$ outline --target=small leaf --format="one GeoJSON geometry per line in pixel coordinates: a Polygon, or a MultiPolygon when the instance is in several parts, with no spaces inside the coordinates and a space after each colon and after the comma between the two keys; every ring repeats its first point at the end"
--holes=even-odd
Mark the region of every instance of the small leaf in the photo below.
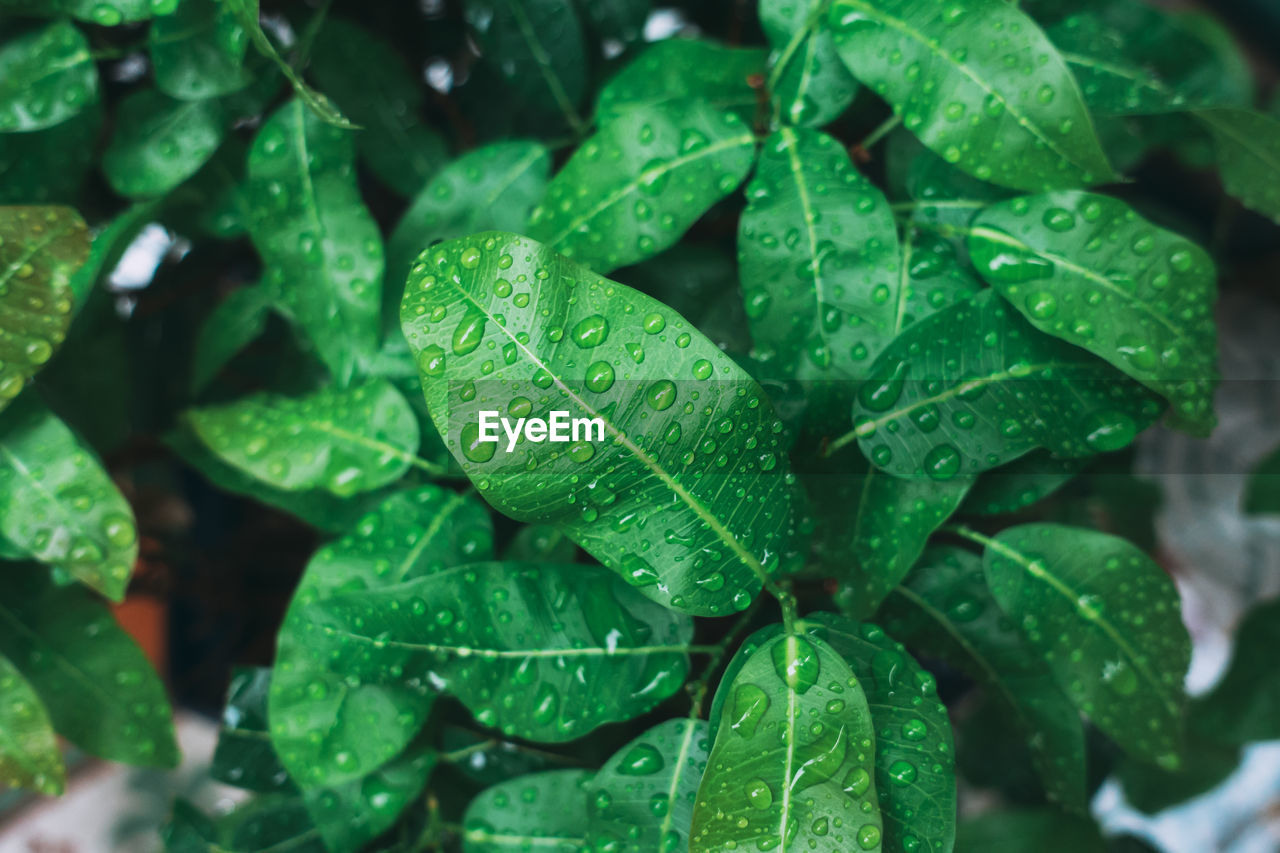
{"type": "Polygon", "coordinates": [[[187,410],[186,419],[202,442],[225,462],[273,487],[293,491],[321,488],[341,497],[380,487],[401,478],[415,461],[419,437],[417,421],[407,401],[386,380],[374,380],[346,389],[326,388],[305,397],[291,398],[262,391],[228,404],[187,410]]]}
{"type": "Polygon", "coordinates": [[[250,230],[254,216],[245,179],[249,147],[236,136],[230,136],[198,172],[165,197],[165,221],[181,233],[224,240],[238,238],[250,230]]]}
{"type": "Polygon", "coordinates": [[[221,96],[243,89],[251,80],[243,65],[249,37],[233,9],[214,0],[180,0],[176,12],[156,18],[148,31],[148,48],[157,89],[169,96],[183,100],[201,100],[221,96]]]}
{"type": "Polygon", "coordinates": [[[831,0],[760,0],[759,11],[761,25],[772,48],[767,85],[773,104],[772,117],[774,123],[819,127],[829,123],[846,110],[857,91],[857,82],[841,60],[828,25],[831,0]]]}
{"type": "Polygon", "coordinates": [[[529,235],[601,274],[647,258],[674,244],[706,210],[741,184],[752,164],[755,140],[748,127],[736,116],[695,101],[682,104],[630,110],[611,121],[584,142],[550,184],[544,200],[530,215],[529,235]],[[585,197],[597,200],[587,206],[581,203],[585,197]]]}
{"type": "Polygon", "coordinates": [[[0,783],[7,788],[23,788],[47,795],[60,795],[65,788],[66,772],[48,712],[32,686],[10,660],[0,653],[0,783]]]}
{"type": "Polygon", "coordinates": [[[192,369],[192,390],[198,393],[241,350],[264,332],[271,309],[271,301],[261,286],[249,286],[236,289],[211,312],[201,327],[196,339],[192,369]]]}
{"type": "Polygon", "coordinates": [[[1181,748],[1182,714],[1185,703],[1183,682],[1190,660],[1190,639],[1180,617],[1180,603],[1175,586],[1161,568],[1126,540],[1094,531],[1051,524],[1029,524],[1006,529],[987,543],[983,566],[994,598],[1046,660],[1059,685],[1079,708],[1131,755],[1175,768],[1181,748]]]}
{"type": "Polygon", "coordinates": [[[1198,796],[1216,787],[1235,772],[1241,766],[1242,750],[1238,747],[1190,737],[1186,746],[1181,767],[1173,772],[1125,756],[1115,769],[1115,776],[1123,789],[1126,802],[1143,813],[1152,815],[1198,796]]]}
{"type": "Polygon", "coordinates": [[[935,547],[925,552],[916,569],[889,599],[887,628],[914,648],[941,658],[977,679],[1010,712],[1030,751],[1049,798],[1080,814],[1087,811],[1084,730],[1078,713],[1056,684],[1043,660],[1002,614],[987,588],[979,557],[955,547],[935,547]]]}
{"type": "Polygon", "coordinates": [[[534,524],[522,526],[502,555],[503,562],[531,562],[572,563],[578,552],[576,545],[560,531],[549,525],[534,524]]]}
{"type": "Polygon", "coordinates": [[[295,100],[278,109],[258,130],[249,156],[247,193],[255,215],[251,235],[267,269],[264,283],[275,291],[283,305],[293,315],[339,383],[348,383],[375,354],[379,340],[381,303],[379,290],[384,268],[383,248],[377,225],[365,207],[354,179],[352,137],[320,121],[295,100]]]}
{"type": "Polygon", "coordinates": [[[1218,166],[1226,191],[1249,208],[1280,224],[1280,119],[1253,110],[1239,109],[1199,110],[1192,114],[1213,134],[1218,166]]]}
{"type": "Polygon", "coordinates": [[[0,46],[0,132],[29,132],[51,127],[70,119],[98,100],[98,75],[85,36],[68,21],[58,21],[15,37],[0,46]]]}
{"type": "Polygon", "coordinates": [[[687,849],[689,827],[697,791],[705,769],[710,742],[707,724],[700,720],[669,720],[650,729],[615,752],[595,775],[587,790],[589,818],[586,842],[594,850],[606,849],[624,853],[644,853],[687,849]]]}
{"type": "Polygon", "coordinates": [[[73,274],[84,264],[89,254],[89,236],[84,221],[69,207],[0,207],[0,411],[19,395],[28,381],[51,357],[64,340],[70,325],[74,303],[80,301],[71,286],[73,274]]]}
{"type": "Polygon", "coordinates": [[[998,851],[1002,853],[1105,853],[1109,849],[1098,828],[1090,818],[1072,816],[1049,808],[1014,811],[994,811],[965,820],[959,824],[955,849],[961,853],[978,853],[982,851],[998,851]]]}
{"type": "Polygon", "coordinates": [[[246,790],[257,792],[290,791],[295,789],[285,769],[277,757],[265,735],[268,730],[267,715],[267,698],[271,677],[271,668],[237,667],[232,669],[232,676],[222,714],[222,721],[209,772],[215,780],[246,790]]]}
{"type": "Polygon", "coordinates": [[[216,151],[226,131],[226,119],[217,100],[177,101],[155,90],[142,89],[121,100],[116,117],[116,131],[103,155],[102,167],[112,188],[122,195],[132,197],[146,197],[163,195],[196,173],[216,151]]]}
{"type": "Polygon", "coordinates": [[[875,780],[874,727],[862,686],[847,663],[825,641],[815,636],[785,634],[771,638],[752,652],[733,677],[692,816],[690,853],[709,853],[741,849],[807,849],[822,853],[881,850],[882,825],[875,780]]]}
{"type": "Polygon", "coordinates": [[[464,816],[462,839],[464,853],[508,853],[512,850],[538,850],[547,853],[579,853],[583,848],[587,826],[587,797],[585,791],[592,778],[592,772],[580,770],[556,770],[520,776],[486,790],[472,800],[464,816]]]}
{"type": "MultiPolygon", "coordinates": [[[[581,5],[593,34],[601,39],[606,58],[611,57],[613,48],[609,41],[620,43],[618,49],[643,39],[645,24],[651,12],[651,0],[583,0],[581,5]]],[[[668,38],[667,42],[680,40],[668,38]]]]}
{"type": "Polygon", "coordinates": [[[732,47],[701,39],[672,38],[650,44],[605,83],[598,95],[596,121],[604,125],[633,110],[699,102],[719,110],[733,112],[746,123],[752,122],[758,105],[758,97],[748,80],[754,75],[762,75],[765,68],[765,52],[755,47],[732,47]]]}
{"type": "Polygon", "coordinates": [[[1077,348],[1041,334],[987,290],[911,326],[884,351],[872,369],[873,378],[861,387],[854,408],[854,436],[872,463],[895,476],[943,481],[996,467],[1041,446],[1063,456],[1081,456],[1123,448],[1160,413],[1159,403],[1114,369],[1077,348]]]}
{"type": "Polygon", "coordinates": [[[1065,62],[1031,19],[1006,0],[961,0],[940,10],[908,0],[833,0],[830,17],[838,53],[856,77],[888,101],[903,119],[904,126],[944,159],[982,180],[1029,191],[1074,187],[1110,181],[1116,178],[1101,148],[1079,90],[1065,62]]]}
{"type": "Polygon", "coordinates": [[[0,415],[0,534],[30,557],[57,568],[112,599],[122,600],[138,552],[137,529],[131,508],[88,447],[37,399],[28,394],[0,415]]]}
{"type": "Polygon", "coordinates": [[[1274,654],[1280,640],[1280,600],[1255,606],[1246,616],[1236,632],[1232,658],[1225,674],[1210,693],[1192,701],[1191,724],[1196,734],[1224,743],[1239,744],[1280,738],[1280,680],[1274,664],[1274,654]]]}
{"type": "Polygon", "coordinates": [[[1272,514],[1280,513],[1280,447],[1278,447],[1254,467],[1247,482],[1243,502],[1245,513],[1272,514]]]}
{"type": "Polygon", "coordinates": [[[83,750],[108,760],[153,767],[174,767],[180,758],[174,738],[170,706],[162,683],[134,641],[118,626],[106,605],[80,586],[57,587],[43,570],[10,563],[0,575],[0,655],[8,658],[24,675],[44,703],[58,732],[83,750]]]}
{"type": "Polygon", "coordinates": [[[982,515],[999,515],[1017,512],[1050,496],[1076,477],[1090,463],[1088,458],[1058,458],[1045,451],[1034,451],[980,476],[964,501],[962,511],[982,515]]]}
{"type": "Polygon", "coordinates": [[[968,236],[969,253],[977,270],[1038,329],[1094,353],[1171,401],[1174,421],[1196,434],[1207,434],[1213,427],[1212,394],[1217,378],[1216,331],[1213,314],[1217,279],[1212,258],[1200,247],[1139,217],[1126,203],[1109,197],[1086,193],[1064,192],[1017,199],[988,207],[975,219],[968,236]]]}
{"type": "Polygon", "coordinates": [[[18,3],[31,2],[53,7],[80,20],[103,26],[111,27],[143,21],[155,15],[166,15],[174,11],[177,0],[17,0],[18,3]]]}
{"type": "Polygon", "coordinates": [[[73,200],[96,160],[103,113],[101,106],[95,103],[65,121],[44,130],[19,133],[0,133],[0,205],[65,203],[73,200]]]}
{"type": "Polygon", "coordinates": [[[745,607],[773,572],[794,533],[791,512],[793,488],[777,422],[760,388],[729,358],[667,307],[624,286],[602,278],[531,240],[493,232],[449,242],[422,254],[408,285],[401,315],[406,336],[422,370],[423,387],[431,415],[454,457],[492,505],[518,520],[552,524],[653,599],[688,613],[719,616],[745,607]],[[488,410],[547,419],[553,410],[602,421],[603,437],[587,435],[576,445],[520,443],[509,451],[478,439],[479,412],[488,410]],[[754,500],[742,500],[733,493],[737,486],[751,486],[754,500]],[[506,365],[486,380],[498,357],[506,365]]]}

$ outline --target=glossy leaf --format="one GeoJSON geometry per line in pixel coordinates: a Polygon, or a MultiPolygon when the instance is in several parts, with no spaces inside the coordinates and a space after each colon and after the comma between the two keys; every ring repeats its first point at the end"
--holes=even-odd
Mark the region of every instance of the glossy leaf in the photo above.
{"type": "Polygon", "coordinates": [[[603,125],[633,110],[694,103],[702,103],[719,110],[731,111],[748,124],[752,121],[759,103],[759,97],[749,80],[756,75],[763,75],[765,68],[765,51],[752,47],[733,47],[701,39],[672,38],[650,44],[605,83],[598,96],[596,118],[603,125]]]}
{"type": "Polygon", "coordinates": [[[0,534],[28,556],[55,567],[114,600],[122,600],[138,551],[138,534],[132,510],[90,449],[35,397],[27,395],[0,414],[0,534]]]}
{"type": "Polygon", "coordinates": [[[98,99],[98,75],[86,39],[78,29],[67,21],[58,21],[15,37],[0,45],[0,132],[30,132],[50,127],[69,120],[98,99]]]}
{"type": "Polygon", "coordinates": [[[892,851],[951,851],[955,834],[956,806],[955,751],[947,708],[936,697],[935,679],[878,626],[858,624],[833,614],[819,613],[804,617],[806,631],[828,643],[852,668],[866,695],[876,732],[875,749],[876,783],[884,825],[884,849],[892,851]]]}
{"type": "Polygon", "coordinates": [[[749,204],[739,223],[738,254],[744,300],[757,356],[789,378],[851,380],[864,378],[875,356],[900,330],[907,287],[900,271],[897,232],[890,208],[879,190],[854,169],[845,150],[836,139],[816,131],[785,128],[765,139],[755,175],[747,189],[749,204]]]}
{"type": "Polygon", "coordinates": [[[761,25],[773,50],[770,56],[767,88],[771,96],[773,122],[791,125],[822,126],[837,118],[850,105],[857,90],[857,83],[838,55],[828,24],[832,0],[761,0],[759,7],[761,25]]]}
{"type": "Polygon", "coordinates": [[[982,180],[1029,191],[1075,187],[1114,180],[1115,176],[1098,141],[1082,97],[1068,67],[1034,22],[1006,0],[963,0],[940,10],[908,0],[833,0],[830,18],[838,53],[856,77],[889,102],[908,130],[943,158],[982,180]]]}
{"type": "Polygon", "coordinates": [[[915,648],[941,658],[971,675],[1010,711],[1021,736],[1027,741],[1033,762],[1050,798],[1081,814],[1087,810],[1084,730],[1078,713],[1058,687],[1043,660],[1001,612],[986,585],[980,558],[959,548],[949,547],[926,550],[917,568],[889,599],[887,628],[915,648]]]}
{"type": "Polygon", "coordinates": [[[0,205],[63,203],[73,200],[93,165],[97,154],[97,142],[102,123],[102,108],[94,103],[65,121],[44,130],[20,133],[0,133],[0,205]]]}
{"type": "Polygon", "coordinates": [[[24,788],[48,795],[60,795],[65,787],[66,772],[48,712],[32,686],[6,657],[0,654],[0,783],[7,788],[24,788]]]}
{"type": "Polygon", "coordinates": [[[981,515],[999,515],[1017,512],[1053,494],[1077,476],[1090,460],[1086,458],[1057,458],[1045,451],[1033,451],[1005,465],[982,474],[965,499],[962,510],[981,515]]]}
{"type": "Polygon", "coordinates": [[[21,392],[30,378],[49,360],[65,338],[70,325],[75,297],[71,284],[73,275],[85,262],[89,253],[89,235],[83,219],[71,208],[26,206],[22,207],[0,207],[0,411],[21,392]]]}
{"type": "Polygon", "coordinates": [[[374,595],[471,560],[491,558],[493,531],[479,503],[431,485],[390,497],[345,536],[319,550],[309,563],[280,631],[269,705],[272,743],[292,776],[305,787],[336,784],[365,776],[401,752],[419,730],[433,703],[432,685],[420,675],[406,678],[408,655],[393,647],[375,656],[364,643],[328,634],[321,628],[329,602],[343,591],[374,595]]]}
{"type": "Polygon", "coordinates": [[[161,196],[195,174],[216,151],[226,130],[224,112],[217,100],[178,101],[155,90],[143,89],[125,98],[118,107],[116,131],[103,155],[103,169],[112,188],[122,195],[132,197],[161,196]]]}
{"type": "Polygon", "coordinates": [[[192,389],[198,392],[241,350],[264,332],[271,309],[271,300],[260,285],[238,288],[225,298],[209,315],[197,335],[192,366],[192,389]]]}
{"type": "Polygon", "coordinates": [[[197,848],[202,853],[222,853],[227,850],[241,853],[328,853],[318,830],[313,823],[301,797],[295,794],[277,794],[255,797],[240,805],[218,822],[215,833],[217,841],[207,848],[197,848]]]}
{"type": "Polygon", "coordinates": [[[1098,828],[1091,819],[1073,816],[1048,808],[1015,811],[994,811],[965,820],[958,827],[956,853],[979,853],[984,850],[993,853],[1103,853],[1109,849],[1098,828]]]}
{"type": "Polygon", "coordinates": [[[714,615],[744,608],[778,566],[792,533],[792,486],[776,420],[759,387],[730,359],[663,304],[598,276],[531,240],[493,232],[446,243],[422,255],[408,285],[401,315],[405,333],[419,363],[429,410],[451,453],[493,506],[518,520],[553,524],[653,599],[691,614],[714,615]],[[536,447],[527,441],[510,451],[478,439],[478,412],[486,410],[546,418],[552,409],[603,420],[604,441],[536,447]],[[753,499],[743,500],[732,492],[750,484],[753,499]],[[485,379],[498,358],[505,367],[485,379]]]}
{"type": "Polygon", "coordinates": [[[644,853],[687,849],[689,829],[698,788],[704,772],[711,743],[707,724],[700,720],[679,719],[661,723],[629,742],[606,761],[588,786],[587,800],[589,815],[586,843],[593,849],[615,850],[619,853],[644,853]]]}
{"type": "Polygon", "coordinates": [[[604,126],[584,143],[551,182],[543,202],[532,211],[528,235],[602,274],[649,257],[674,244],[706,210],[737,187],[750,169],[754,153],[754,136],[738,117],[694,101],[683,104],[629,110],[604,126]],[[594,199],[583,205],[582,198],[594,199]]]}
{"type": "Polygon", "coordinates": [[[106,605],[80,586],[56,586],[43,569],[10,563],[0,575],[0,655],[9,659],[26,678],[46,706],[57,732],[85,751],[106,759],[145,766],[173,767],[179,758],[174,736],[170,706],[163,685],[135,642],[118,626],[106,605]]]}
{"type": "Polygon", "coordinates": [[[875,732],[863,687],[851,668],[825,641],[815,636],[783,634],[767,641],[751,654],[733,679],[694,808],[690,838],[690,853],[762,848],[808,849],[825,853],[882,850],[882,824],[875,783],[875,732]]]}
{"type": "Polygon", "coordinates": [[[292,398],[261,391],[232,403],[187,410],[186,421],[203,443],[225,462],[271,486],[291,491],[323,489],[342,497],[374,489],[401,478],[415,461],[419,437],[417,420],[404,397],[386,380],[374,380],[346,389],[326,388],[304,397],[292,398]]]}
{"type": "Polygon", "coordinates": [[[276,755],[267,736],[267,698],[271,677],[270,668],[238,667],[233,669],[215,749],[210,767],[210,776],[223,783],[254,792],[292,791],[296,789],[276,755]]]}
{"type": "Polygon", "coordinates": [[[1180,617],[1180,601],[1173,583],[1160,567],[1126,540],[1094,531],[1051,524],[1030,524],[1006,529],[987,544],[983,566],[994,598],[1048,663],[1061,688],[1094,723],[1134,756],[1172,767],[1178,763],[1185,698],[1183,682],[1190,660],[1190,639],[1180,617]]]}
{"type": "Polygon", "coordinates": [[[379,339],[381,299],[378,287],[384,270],[383,248],[377,226],[363,204],[354,177],[352,136],[320,121],[296,99],[277,110],[258,130],[248,160],[248,196],[256,214],[251,236],[268,269],[264,284],[274,289],[339,382],[347,383],[375,353],[379,339]]]}
{"type": "Polygon", "coordinates": [[[583,848],[587,827],[587,788],[593,775],[587,770],[557,770],[520,776],[488,789],[473,799],[464,816],[462,837],[464,853],[508,853],[512,850],[537,850],[549,853],[577,853],[583,848]]]}
{"type": "Polygon", "coordinates": [[[250,80],[243,63],[250,38],[233,9],[215,0],[180,0],[176,12],[156,18],[148,30],[148,49],[157,89],[169,96],[184,100],[202,100],[228,94],[244,88],[250,80]]]}
{"type": "Polygon", "coordinates": [[[1217,378],[1216,330],[1212,311],[1216,295],[1216,271],[1207,251],[1181,237],[1150,224],[1119,199],[1085,193],[1063,192],[1013,200],[984,209],[974,221],[968,236],[969,253],[977,270],[1037,328],[1098,355],[1171,401],[1174,420],[1197,434],[1207,434],[1213,426],[1212,394],[1217,378]]]}
{"type": "Polygon", "coordinates": [[[1220,742],[1239,744],[1280,738],[1280,679],[1276,673],[1273,658],[1280,632],[1280,601],[1257,605],[1248,613],[1236,632],[1232,657],[1226,672],[1210,693],[1193,701],[1191,723],[1196,733],[1220,742]]]}
{"type": "Polygon", "coordinates": [[[951,236],[951,229],[966,229],[978,211],[990,204],[1012,196],[1011,191],[971,176],[927,148],[912,134],[899,128],[886,139],[886,179],[891,197],[904,196],[912,201],[894,204],[895,212],[909,213],[911,219],[934,231],[951,236]]]}
{"type": "Polygon", "coordinates": [[[1237,109],[1198,110],[1194,115],[1213,134],[1218,166],[1226,191],[1249,208],[1280,224],[1280,151],[1280,119],[1253,110],[1237,109]]]}
{"type": "Polygon", "coordinates": [[[872,369],[873,379],[861,387],[854,408],[854,432],[863,451],[876,466],[896,476],[943,481],[995,467],[1039,447],[1063,456],[1080,456],[1123,448],[1160,413],[1160,405],[1117,371],[1075,347],[1041,334],[990,292],[985,292],[912,325],[883,352],[872,369]]]}

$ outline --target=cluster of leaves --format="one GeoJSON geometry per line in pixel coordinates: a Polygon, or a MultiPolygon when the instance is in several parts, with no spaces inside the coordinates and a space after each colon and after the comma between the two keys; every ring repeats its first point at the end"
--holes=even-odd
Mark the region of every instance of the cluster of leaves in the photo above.
{"type": "MultiPolygon", "coordinates": [[[[163,688],[99,598],[121,598],[139,550],[135,516],[98,458],[113,440],[56,404],[79,386],[53,355],[87,358],[102,327],[116,327],[108,274],[139,229],[157,221],[193,244],[179,271],[213,267],[240,284],[201,317],[187,364],[166,365],[166,446],[217,486],[293,515],[330,537],[311,557],[279,630],[274,667],[236,673],[212,772],[255,795],[216,821],[180,803],[165,836],[172,851],[507,849],[917,851],[988,848],[997,837],[1069,840],[1077,852],[1104,844],[1088,820],[1090,731],[1114,741],[1125,786],[1148,804],[1190,794],[1234,763],[1240,741],[1275,736],[1275,696],[1244,653],[1218,693],[1189,707],[1182,685],[1191,650],[1174,585],[1125,525],[1125,448],[1158,419],[1200,436],[1214,427],[1216,269],[1207,251],[1168,227],[1155,205],[1098,192],[1159,150],[1217,169],[1230,196],[1280,223],[1280,119],[1253,108],[1252,78],[1218,24],[1125,1],[1007,3],[1002,0],[761,0],[757,21],[693,8],[711,34],[644,42],[646,0],[481,0],[360,14],[327,5],[261,16],[256,0],[0,0],[0,305],[0,554],[0,780],[56,792],[63,772],[54,732],[107,759],[166,766],[177,757],[163,688]],[[1011,720],[1041,787],[1036,809],[956,826],[957,778],[983,783],[970,755],[993,724],[1006,744],[1011,720]],[[563,410],[604,421],[604,441],[498,447],[478,438],[478,412],[495,409],[516,418],[563,410]],[[983,710],[955,737],[937,677],[980,688],[983,710]]],[[[1276,621],[1263,613],[1243,634],[1263,646],[1276,621]]]]}

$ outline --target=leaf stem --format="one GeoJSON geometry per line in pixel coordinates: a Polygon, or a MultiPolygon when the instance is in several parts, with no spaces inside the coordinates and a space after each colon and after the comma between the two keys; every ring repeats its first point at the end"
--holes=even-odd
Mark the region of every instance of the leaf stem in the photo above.
{"type": "Polygon", "coordinates": [[[692,719],[701,718],[702,709],[711,679],[719,669],[731,646],[736,644],[737,638],[750,623],[763,599],[757,597],[741,614],[728,633],[716,645],[717,651],[710,658],[697,680],[686,685],[686,690],[693,701],[688,717],[692,719]]]}
{"type": "Polygon", "coordinates": [[[857,430],[853,429],[828,444],[825,449],[823,454],[824,458],[828,458],[836,453],[840,450],[857,439],[857,430]]]}
{"type": "Polygon", "coordinates": [[[874,129],[858,144],[858,148],[864,151],[868,150],[902,123],[902,116],[895,114],[887,119],[874,129]]]}
{"type": "Polygon", "coordinates": [[[939,528],[939,532],[952,533],[984,547],[989,547],[998,544],[995,540],[982,534],[963,524],[948,524],[939,528]]]}

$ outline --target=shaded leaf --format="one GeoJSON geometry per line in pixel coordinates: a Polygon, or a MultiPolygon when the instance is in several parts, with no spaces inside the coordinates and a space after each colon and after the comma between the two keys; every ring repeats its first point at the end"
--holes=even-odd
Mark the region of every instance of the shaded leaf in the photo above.
{"type": "Polygon", "coordinates": [[[1034,504],[1054,493],[1076,477],[1089,462],[1088,458],[1057,458],[1044,450],[1031,452],[1009,463],[981,475],[965,499],[963,511],[981,515],[996,515],[1014,513],[1034,504]]]}
{"type": "Polygon", "coordinates": [[[271,677],[271,668],[255,667],[235,667],[233,671],[222,713],[222,720],[209,772],[214,779],[242,789],[257,792],[290,791],[296,789],[273,750],[268,736],[267,698],[271,677]]]}
{"type": "Polygon", "coordinates": [[[610,78],[601,89],[597,100],[596,121],[605,125],[632,110],[698,102],[719,110],[732,111],[748,124],[752,121],[758,105],[758,96],[748,79],[765,71],[765,51],[754,47],[733,47],[702,39],[672,38],[646,45],[638,55],[610,78]]]}
{"type": "Polygon", "coordinates": [[[264,332],[271,309],[271,300],[261,286],[246,286],[234,291],[215,307],[199,330],[194,349],[192,369],[192,390],[198,393],[241,350],[264,332]]]}
{"type": "Polygon", "coordinates": [[[486,790],[471,801],[463,821],[463,850],[467,853],[507,853],[511,850],[538,850],[550,853],[578,853],[583,847],[587,826],[586,788],[592,777],[592,772],[579,770],[556,770],[520,776],[486,790]]]}
{"type": "Polygon", "coordinates": [[[502,555],[503,561],[516,562],[535,562],[568,563],[573,562],[577,554],[577,546],[560,531],[549,525],[533,524],[522,526],[502,555]]]}
{"type": "Polygon", "coordinates": [[[990,204],[1013,195],[1011,191],[971,176],[927,148],[913,134],[898,128],[886,140],[886,179],[891,197],[906,197],[912,201],[893,205],[896,212],[909,213],[912,220],[949,236],[951,229],[966,229],[978,211],[990,204]]]}
{"type": "Polygon", "coordinates": [[[68,120],[87,108],[98,99],[98,75],[86,38],[76,27],[64,20],[19,35],[0,46],[0,132],[29,132],[51,127],[68,120]]]}
{"type": "Polygon", "coordinates": [[[214,0],[180,0],[176,12],[156,18],[148,32],[148,47],[156,88],[167,95],[184,100],[203,100],[239,91],[250,82],[243,65],[249,37],[233,9],[214,0]]]}
{"type": "Polygon", "coordinates": [[[793,125],[822,126],[837,118],[851,104],[858,85],[841,60],[828,25],[831,0],[760,0],[759,11],[761,25],[771,48],[767,88],[771,96],[773,122],[793,125]]]}
{"type": "Polygon", "coordinates": [[[1017,811],[993,811],[961,822],[957,834],[955,853],[1105,853],[1107,848],[1098,828],[1091,819],[1073,816],[1048,808],[1017,811]]]}
{"type": "Polygon", "coordinates": [[[1280,738],[1280,682],[1273,660],[1280,636],[1280,600],[1256,606],[1248,613],[1236,632],[1232,657],[1225,674],[1210,693],[1193,701],[1190,722],[1195,734],[1229,744],[1239,744],[1280,738]]]}
{"type": "Polygon", "coordinates": [[[1243,502],[1245,512],[1264,514],[1280,513],[1280,446],[1262,460],[1251,473],[1247,482],[1243,502]]]}
{"type": "MultiPolygon", "coordinates": [[[[651,0],[582,0],[580,5],[593,32],[604,42],[614,41],[620,45],[628,45],[641,40],[644,34],[644,27],[651,10],[651,0]]],[[[606,56],[610,55],[613,46],[609,45],[605,47],[606,56]]]]}
{"type": "Polygon", "coordinates": [[[1280,119],[1256,111],[1243,109],[1199,110],[1193,114],[1213,135],[1218,167],[1226,191],[1249,208],[1280,223],[1280,119]]]}
{"type": "Polygon", "coordinates": [[[96,102],[65,121],[44,130],[19,133],[0,133],[0,205],[67,202],[73,199],[94,164],[97,152],[97,142],[102,123],[102,109],[96,102]]]}
{"type": "Polygon", "coordinates": [[[216,151],[226,131],[224,113],[217,100],[178,101],[156,90],[144,89],[125,97],[119,105],[116,116],[116,130],[103,154],[102,167],[112,188],[125,197],[144,197],[162,195],[195,174],[216,151]]]}
{"type": "Polygon", "coordinates": [[[4,655],[0,655],[0,783],[7,787],[25,788],[47,795],[60,795],[64,790],[66,773],[49,714],[33,687],[4,655]]]}
{"type": "Polygon", "coordinates": [[[1191,737],[1186,744],[1182,765],[1177,771],[1170,771],[1126,757],[1117,766],[1115,773],[1124,791],[1125,800],[1139,810],[1147,814],[1153,814],[1191,799],[1216,787],[1241,766],[1241,748],[1191,737]]]}

